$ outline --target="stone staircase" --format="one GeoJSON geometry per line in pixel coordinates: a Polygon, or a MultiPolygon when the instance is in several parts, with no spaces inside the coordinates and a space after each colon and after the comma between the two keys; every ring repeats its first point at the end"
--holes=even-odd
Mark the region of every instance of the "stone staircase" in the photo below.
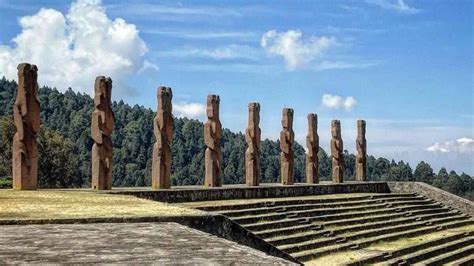
{"type": "MultiPolygon", "coordinates": [[[[333,253],[346,250],[357,250],[381,241],[391,241],[404,238],[422,235],[450,228],[456,228],[474,224],[474,220],[465,214],[424,197],[414,194],[371,194],[367,195],[340,197],[328,197],[272,199],[266,199],[259,202],[234,204],[202,205],[196,208],[206,211],[224,215],[279,249],[287,253],[299,261],[306,262],[333,253]]],[[[409,265],[422,262],[434,265],[456,261],[460,263],[471,263],[474,245],[474,232],[466,232],[450,237],[428,242],[415,246],[398,250],[395,252],[364,258],[351,264],[358,265],[378,263],[385,263],[389,265],[409,265]]]]}

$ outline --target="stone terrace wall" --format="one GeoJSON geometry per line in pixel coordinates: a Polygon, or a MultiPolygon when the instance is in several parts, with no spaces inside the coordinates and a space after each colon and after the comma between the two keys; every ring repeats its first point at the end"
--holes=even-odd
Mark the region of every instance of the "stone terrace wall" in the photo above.
{"type": "Polygon", "coordinates": [[[459,210],[471,216],[474,216],[474,203],[468,200],[445,191],[422,182],[388,182],[391,192],[400,193],[416,193],[427,197],[441,203],[445,205],[459,210]]]}
{"type": "Polygon", "coordinates": [[[233,186],[228,186],[216,188],[175,188],[168,190],[139,190],[135,189],[125,190],[120,189],[111,191],[107,193],[131,195],[151,200],[173,203],[182,202],[219,200],[242,199],[269,198],[306,196],[345,193],[390,193],[390,190],[386,182],[366,182],[362,183],[352,182],[354,183],[330,184],[320,184],[310,185],[306,184],[290,186],[274,185],[265,185],[257,187],[233,186]]]}

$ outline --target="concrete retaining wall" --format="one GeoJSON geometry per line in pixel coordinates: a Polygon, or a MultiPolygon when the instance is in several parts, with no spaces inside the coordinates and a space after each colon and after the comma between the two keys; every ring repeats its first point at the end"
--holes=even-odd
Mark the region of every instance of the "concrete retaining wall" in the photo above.
{"type": "Polygon", "coordinates": [[[422,182],[389,182],[388,185],[390,188],[391,192],[398,193],[416,193],[427,197],[441,203],[445,205],[459,210],[471,216],[474,216],[474,204],[473,202],[440,189],[422,182]]]}
{"type": "Polygon", "coordinates": [[[117,190],[113,190],[107,193],[131,195],[151,200],[173,203],[184,202],[220,200],[243,199],[268,198],[289,197],[317,195],[349,193],[390,193],[390,190],[386,182],[365,182],[361,183],[355,182],[347,182],[349,183],[335,184],[332,183],[311,185],[301,184],[289,186],[275,185],[268,185],[255,187],[237,186],[226,186],[218,188],[196,188],[188,189],[184,188],[151,190],[124,189],[117,190]]]}

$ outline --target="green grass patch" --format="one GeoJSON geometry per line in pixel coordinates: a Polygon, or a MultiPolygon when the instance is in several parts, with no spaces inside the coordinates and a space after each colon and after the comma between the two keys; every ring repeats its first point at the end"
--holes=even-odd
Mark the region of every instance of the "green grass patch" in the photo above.
{"type": "Polygon", "coordinates": [[[133,196],[104,194],[91,191],[69,190],[47,190],[25,191],[17,191],[9,189],[0,190],[0,220],[25,219],[53,219],[76,218],[100,218],[154,216],[165,216],[198,215],[203,213],[200,211],[148,200],[142,199],[133,196]]]}

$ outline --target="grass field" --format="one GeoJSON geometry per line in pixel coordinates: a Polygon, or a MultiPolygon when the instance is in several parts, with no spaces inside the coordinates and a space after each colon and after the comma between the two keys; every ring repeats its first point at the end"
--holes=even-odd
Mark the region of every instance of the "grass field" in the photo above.
{"type": "Polygon", "coordinates": [[[59,190],[14,191],[10,189],[0,189],[0,220],[23,219],[53,219],[76,218],[96,218],[119,217],[160,216],[199,215],[200,211],[171,205],[164,203],[140,199],[132,196],[103,194],[89,191],[70,190],[72,191],[59,190]]]}

